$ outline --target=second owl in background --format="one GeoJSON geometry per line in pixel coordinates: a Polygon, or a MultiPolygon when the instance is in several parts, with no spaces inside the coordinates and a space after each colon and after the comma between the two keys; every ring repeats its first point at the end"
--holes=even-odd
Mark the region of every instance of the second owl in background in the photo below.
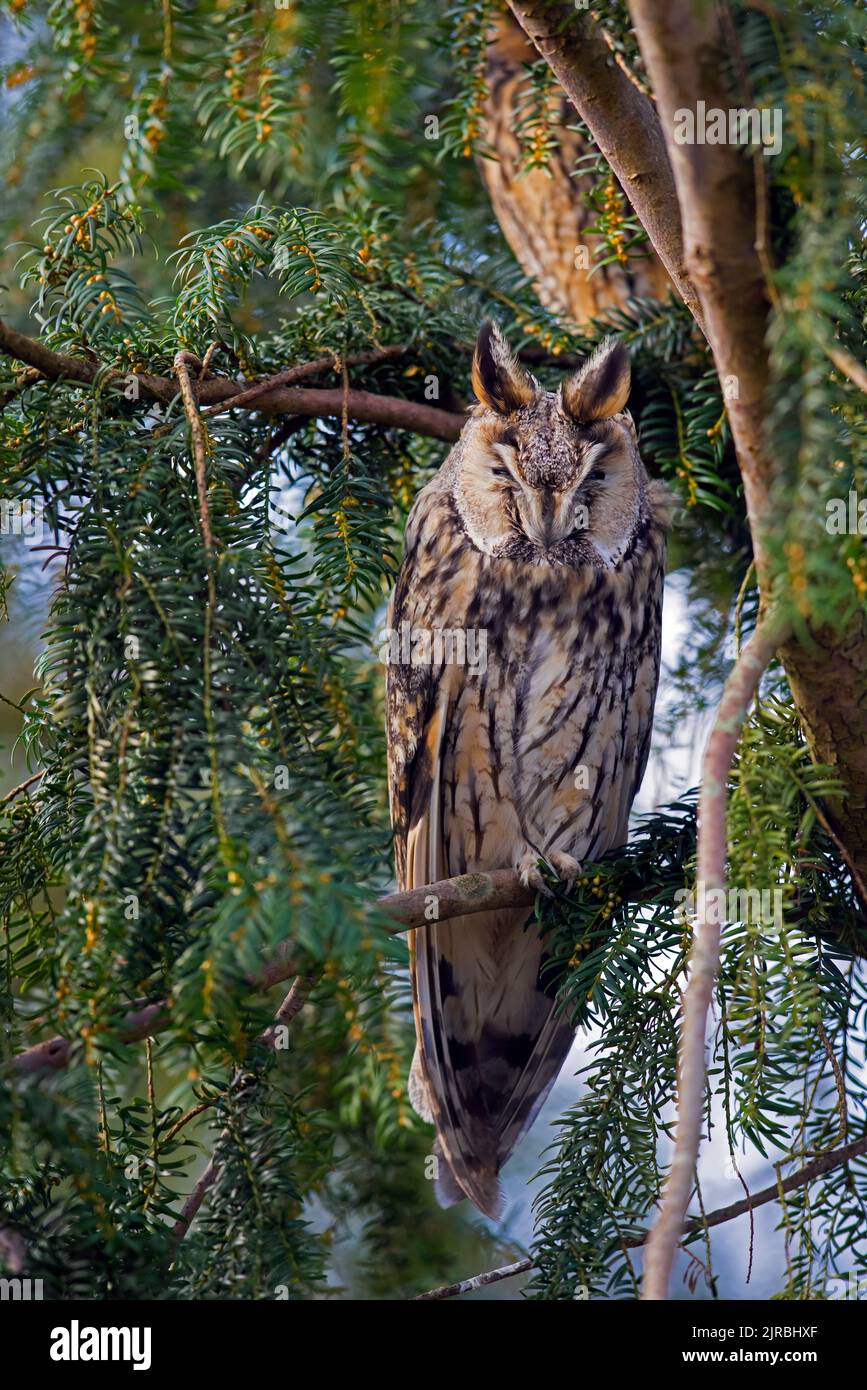
{"type": "MultiPolygon", "coordinates": [[[[629,812],[647,763],[658,671],[668,498],[664,486],[647,478],[629,413],[630,367],[624,347],[609,340],[553,393],[522,369],[495,324],[481,329],[473,358],[473,383],[478,403],[445,463],[412,506],[390,620],[391,630],[484,632],[486,645],[484,670],[444,660],[388,665],[387,705],[390,788],[399,887],[406,890],[471,871],[516,868],[525,882],[543,889],[540,860],[569,883],[585,862],[626,840],[629,812]]],[[[542,971],[545,946],[523,907],[427,924],[410,934],[417,1046],[410,1079],[412,1104],[437,1129],[438,1198],[444,1205],[467,1196],[491,1217],[500,1211],[499,1170],[535,1118],[569,1050],[574,1030],[554,1005],[552,987],[542,971]]]]}

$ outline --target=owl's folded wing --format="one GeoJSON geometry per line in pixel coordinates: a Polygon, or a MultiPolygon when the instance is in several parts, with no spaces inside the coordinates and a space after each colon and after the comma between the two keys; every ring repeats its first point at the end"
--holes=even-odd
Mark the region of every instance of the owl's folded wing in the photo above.
{"type": "MultiPolygon", "coordinates": [[[[386,695],[389,795],[394,842],[397,884],[400,890],[413,886],[408,870],[407,849],[411,827],[424,815],[430,800],[431,782],[437,771],[439,758],[438,735],[433,739],[437,747],[431,748],[431,724],[435,717],[440,673],[429,664],[416,666],[390,661],[387,672],[386,695]]],[[[412,621],[405,616],[407,604],[397,602],[401,596],[398,590],[391,614],[390,629],[400,634],[400,623],[412,621]]]]}

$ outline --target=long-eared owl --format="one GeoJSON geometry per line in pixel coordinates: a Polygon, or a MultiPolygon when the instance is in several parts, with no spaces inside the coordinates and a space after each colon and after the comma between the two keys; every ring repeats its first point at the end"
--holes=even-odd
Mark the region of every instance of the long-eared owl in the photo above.
{"type": "MultiPolygon", "coordinates": [[[[529,885],[543,886],[539,861],[570,882],[582,864],[625,841],[631,805],[646,765],[659,667],[667,492],[645,474],[627,404],[631,373],[625,348],[609,340],[554,393],[545,389],[518,364],[497,327],[487,322],[480,333],[473,359],[473,384],[478,402],[444,464],[413,504],[388,625],[396,640],[387,675],[389,773],[399,888],[413,888],[472,871],[515,868],[529,885]]],[[[438,1198],[444,1206],[465,1196],[491,1216],[500,1209],[499,1169],[537,1114],[569,1049],[573,1030],[555,1007],[541,939],[523,908],[431,922],[410,934],[417,1046],[408,1088],[416,1110],[437,1128],[438,1198]]]]}

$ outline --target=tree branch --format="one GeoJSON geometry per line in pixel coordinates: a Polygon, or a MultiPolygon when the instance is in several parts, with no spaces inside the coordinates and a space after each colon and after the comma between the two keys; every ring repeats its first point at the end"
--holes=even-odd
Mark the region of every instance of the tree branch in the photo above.
{"type": "MultiPolygon", "coordinates": [[[[693,1217],[684,1223],[681,1235],[689,1235],[731,1221],[808,1184],[817,1177],[867,1153],[867,1134],[839,1148],[825,1151],[788,1177],[736,1202],[708,1213],[705,1217],[693,1217]]],[[[483,1273],[455,1283],[438,1287],[416,1297],[416,1301],[444,1299],[530,1271],[533,1267],[532,1259],[527,1258],[516,1263],[483,1273]]],[[[624,1237],[623,1244],[627,1249],[641,1248],[647,1241],[648,1232],[635,1236],[624,1237]]]]}
{"type": "MultiPolygon", "coordinates": [[[[523,884],[517,871],[505,870],[470,873],[379,898],[375,904],[379,913],[393,921],[392,933],[396,935],[420,927],[433,920],[442,920],[513,907],[532,907],[536,892],[523,884]]],[[[64,1069],[73,1059],[75,1044],[67,1038],[54,1037],[29,1048],[11,1060],[12,1069],[23,1076],[64,1069]]],[[[170,1027],[170,1000],[153,1003],[140,1002],[120,1020],[119,1039],[126,1043],[137,1041],[170,1027]]],[[[287,940],[276,951],[274,957],[245,980],[252,990],[262,992],[296,975],[299,967],[293,953],[296,944],[287,940]]],[[[853,955],[867,957],[867,944],[856,943],[846,943],[853,955]]]]}
{"type": "Polygon", "coordinates": [[[664,136],[655,106],[615,60],[598,24],[589,15],[578,12],[568,0],[508,0],[518,22],[548,64],[590,130],[652,242],[680,296],[704,332],[704,311],[686,267],[677,192],[664,136]]]}
{"type": "Polygon", "coordinates": [[[297,976],[275,1015],[273,1021],[257,1040],[271,1051],[276,1051],[280,1034],[278,1030],[288,1028],[303,1006],[306,1001],[309,990],[314,982],[315,976],[297,976]]]}
{"type": "Polygon", "coordinates": [[[97,375],[98,365],[91,359],[57,353],[36,340],[30,338],[0,320],[0,350],[7,356],[35,368],[45,377],[52,379],[63,379],[90,385],[97,375]]]}
{"type": "MultiPolygon", "coordinates": [[[[189,374],[188,361],[190,354],[182,350],[175,355],[174,368],[190,430],[202,535],[206,552],[212,552],[214,546],[207,493],[206,450],[205,434],[198,408],[198,404],[189,374]]],[[[206,369],[203,363],[202,376],[206,369]]]]}
{"type": "Polygon", "coordinates": [[[13,799],[40,779],[44,774],[44,769],[31,775],[0,798],[0,805],[7,803],[13,799]]]}
{"type": "Polygon", "coordinates": [[[454,1283],[437,1287],[417,1296],[414,1301],[427,1301],[442,1300],[463,1294],[530,1271],[533,1267],[530,1259],[526,1258],[521,1261],[482,1273],[454,1283]]]}
{"type": "MultiPolygon", "coordinates": [[[[430,921],[432,911],[441,920],[507,906],[533,906],[535,890],[524,886],[515,870],[501,870],[488,873],[473,873],[380,898],[376,904],[380,912],[393,920],[392,935],[414,929],[430,921]]],[[[12,1068],[20,1077],[66,1068],[73,1059],[75,1044],[70,1039],[55,1037],[30,1047],[12,1059],[12,1068]]],[[[126,1013],[120,1023],[119,1038],[124,1043],[139,1041],[166,1029],[171,1023],[171,1001],[164,1000],[151,1003],[140,1003],[126,1013]]],[[[298,974],[297,965],[289,955],[293,943],[286,943],[259,973],[247,976],[248,985],[259,992],[298,974]]],[[[291,992],[283,1007],[289,1007],[291,992]]]]}
{"type": "Polygon", "coordinates": [[[648,1240],[642,1292],[643,1300],[667,1299],[672,1264],[691,1195],[702,1130],[706,1082],[705,1039],[708,1012],[719,966],[721,932],[717,916],[706,907],[725,886],[727,849],[726,818],[728,776],[744,720],[761,679],[785,631],[771,615],[759,625],[739,657],[727,681],[704,757],[700,798],[697,864],[698,897],[705,905],[704,920],[697,923],[690,952],[679,1045],[677,1115],[674,1155],[664,1189],[660,1211],[648,1240]]]}
{"type": "MultiPolygon", "coordinates": [[[[287,386],[328,372],[340,370],[340,359],[335,356],[323,357],[284,370],[244,390],[229,403],[219,403],[209,407],[202,412],[205,416],[242,405],[247,406],[278,386],[287,386]]],[[[346,355],[345,364],[348,368],[357,365],[370,365],[408,355],[410,349],[404,345],[396,345],[376,350],[346,355]]]]}
{"type": "MultiPolygon", "coordinates": [[[[285,379],[287,372],[280,372],[255,383],[242,383],[226,378],[208,378],[198,386],[199,406],[218,404],[220,409],[249,408],[266,413],[295,415],[307,418],[332,417],[341,418],[345,407],[349,418],[364,423],[372,423],[405,430],[449,442],[457,439],[466,421],[464,416],[422,403],[360,390],[351,390],[345,395],[341,388],[298,388],[274,383],[285,379]]],[[[85,385],[92,384],[101,369],[95,360],[55,352],[0,321],[0,352],[35,367],[48,379],[69,381],[85,385]]],[[[144,396],[168,404],[179,392],[179,383],[170,378],[144,373],[115,372],[114,377],[120,383],[135,377],[144,396]]],[[[312,369],[324,370],[320,361],[286,370],[304,377],[313,374],[312,369]]]]}
{"type": "MultiPolygon", "coordinates": [[[[216,1180],[220,1168],[214,1155],[185,1199],[181,1212],[172,1229],[172,1235],[176,1241],[182,1241],[185,1236],[207,1193],[216,1180]]],[[[223,1131],[220,1138],[224,1138],[227,1131],[223,1131]]]]}

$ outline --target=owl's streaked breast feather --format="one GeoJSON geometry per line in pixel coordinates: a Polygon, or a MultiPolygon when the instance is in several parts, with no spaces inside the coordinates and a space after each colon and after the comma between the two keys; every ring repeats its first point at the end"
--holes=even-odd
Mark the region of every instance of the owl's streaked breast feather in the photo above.
{"type": "MultiPolygon", "coordinates": [[[[531,563],[523,553],[488,554],[469,533],[458,486],[462,457],[476,446],[469,426],[435,479],[419,495],[408,522],[405,553],[390,614],[390,627],[483,629],[487,636],[486,668],[473,675],[463,666],[389,666],[387,678],[389,769],[399,887],[412,887],[465,872],[598,856],[625,838],[631,804],[646,765],[658,672],[666,495],[648,482],[635,452],[636,491],[625,508],[618,493],[600,523],[612,528],[618,514],[637,517],[615,564],[587,545],[574,548],[568,561],[539,562],[537,543],[531,563]]],[[[498,1171],[545,1098],[571,1042],[571,1028],[556,1012],[542,965],[544,944],[525,924],[526,911],[511,910],[426,925],[411,935],[418,1048],[411,1083],[412,1101],[435,1124],[442,1167],[438,1195],[446,1202],[465,1194],[491,1215],[498,1209],[498,1171]]],[[[486,524],[482,505],[470,525],[486,524]]],[[[600,391],[613,388],[600,376],[600,391]]]]}

